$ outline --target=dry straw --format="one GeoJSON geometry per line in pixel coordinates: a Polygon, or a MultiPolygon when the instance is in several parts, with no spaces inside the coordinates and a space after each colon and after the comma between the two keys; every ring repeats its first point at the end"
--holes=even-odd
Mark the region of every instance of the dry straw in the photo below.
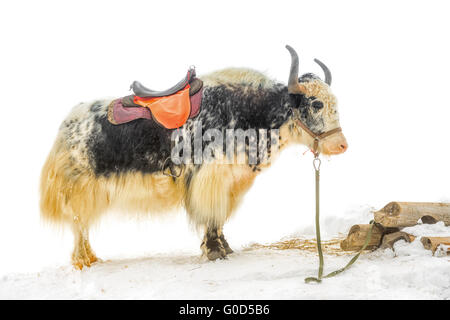
{"type": "MultiPolygon", "coordinates": [[[[287,240],[275,242],[270,244],[261,244],[255,243],[248,246],[245,250],[260,249],[265,249],[284,250],[297,249],[313,253],[317,253],[317,244],[316,239],[293,238],[287,240]]],[[[340,250],[340,242],[342,239],[338,238],[325,241],[322,241],[322,246],[324,253],[331,255],[341,256],[342,255],[347,255],[350,253],[340,250]]]]}

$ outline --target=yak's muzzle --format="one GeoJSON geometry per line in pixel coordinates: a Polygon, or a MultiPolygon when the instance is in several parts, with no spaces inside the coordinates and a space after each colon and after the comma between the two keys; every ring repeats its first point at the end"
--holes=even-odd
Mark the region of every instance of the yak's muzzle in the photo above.
{"type": "Polygon", "coordinates": [[[336,155],[344,153],[348,148],[348,144],[346,139],[342,132],[341,132],[334,134],[324,139],[321,144],[321,152],[326,155],[336,155]]]}

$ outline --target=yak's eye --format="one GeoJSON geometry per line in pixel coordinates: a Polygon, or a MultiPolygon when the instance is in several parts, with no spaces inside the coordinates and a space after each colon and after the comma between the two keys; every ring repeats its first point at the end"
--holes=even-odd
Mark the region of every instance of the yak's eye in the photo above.
{"type": "Polygon", "coordinates": [[[323,108],[323,103],[320,101],[319,101],[315,100],[317,101],[313,101],[312,106],[314,109],[318,110],[322,108],[323,108]]]}

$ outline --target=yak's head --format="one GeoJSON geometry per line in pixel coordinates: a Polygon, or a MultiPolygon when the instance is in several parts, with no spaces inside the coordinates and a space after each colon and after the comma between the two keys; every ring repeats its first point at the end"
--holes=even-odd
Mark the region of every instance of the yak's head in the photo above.
{"type": "MultiPolygon", "coordinates": [[[[293,115],[297,129],[302,131],[303,141],[312,147],[314,142],[313,137],[300,126],[302,124],[315,134],[319,135],[340,127],[337,106],[337,100],[330,90],[331,80],[331,73],[325,64],[316,59],[314,60],[323,70],[325,74],[325,80],[323,81],[316,75],[308,73],[298,77],[299,63],[298,55],[295,50],[290,46],[286,46],[290,53],[292,59],[288,87],[288,91],[292,100],[293,110],[293,115]],[[299,119],[301,124],[297,123],[299,119]]],[[[321,139],[319,143],[318,151],[326,155],[335,155],[345,152],[348,147],[347,142],[342,132],[338,132],[321,139]]]]}

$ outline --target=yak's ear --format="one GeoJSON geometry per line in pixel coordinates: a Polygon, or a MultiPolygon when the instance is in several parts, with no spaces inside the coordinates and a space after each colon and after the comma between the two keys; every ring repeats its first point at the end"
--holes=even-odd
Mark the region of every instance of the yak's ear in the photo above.
{"type": "Polygon", "coordinates": [[[298,83],[294,86],[292,86],[288,87],[288,92],[292,94],[300,94],[305,95],[307,91],[306,87],[302,84],[298,83]]]}
{"type": "Polygon", "coordinates": [[[298,89],[301,94],[306,94],[307,90],[305,86],[299,83],[298,85],[298,89]]]}

